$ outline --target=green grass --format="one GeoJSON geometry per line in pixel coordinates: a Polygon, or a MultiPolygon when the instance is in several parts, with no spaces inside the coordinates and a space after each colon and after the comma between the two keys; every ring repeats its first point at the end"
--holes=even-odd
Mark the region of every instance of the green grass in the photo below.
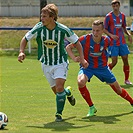
{"type": "MultiPolygon", "coordinates": [[[[126,133],[124,132],[133,133],[133,113],[131,113],[131,107],[129,103],[114,93],[107,84],[101,82],[93,76],[90,83],[86,84],[89,89],[94,103],[98,111],[94,117],[88,118],[85,117],[88,111],[88,107],[84,100],[81,96],[77,88],[77,75],[79,68],[77,64],[70,60],[70,64],[69,68],[68,77],[65,86],[71,85],[73,89],[73,93],[76,98],[77,102],[73,108],[66,100],[65,108],[63,114],[64,122],[58,123],[54,122],[55,117],[54,116],[56,108],[55,105],[55,96],[52,92],[47,81],[43,75],[41,68],[40,62],[35,59],[38,57],[32,56],[27,56],[26,60],[22,64],[18,62],[16,56],[4,56],[0,58],[0,80],[1,84],[0,91],[0,111],[4,112],[8,115],[9,121],[8,126],[1,133],[49,133],[54,132],[61,133],[63,132],[76,133],[126,133]]],[[[124,76],[122,70],[122,62],[119,58],[119,62],[113,71],[122,87],[124,87],[133,97],[133,86],[128,86],[123,84],[124,76]]],[[[131,66],[131,75],[133,75],[133,61],[132,63],[133,55],[129,54],[129,59],[131,66]]],[[[131,79],[133,83],[133,77],[129,78],[131,79]]]]}

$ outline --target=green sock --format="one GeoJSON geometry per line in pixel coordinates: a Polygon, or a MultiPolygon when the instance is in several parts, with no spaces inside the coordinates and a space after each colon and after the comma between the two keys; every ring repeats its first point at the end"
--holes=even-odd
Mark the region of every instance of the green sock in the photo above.
{"type": "Polygon", "coordinates": [[[70,90],[66,88],[64,89],[65,91],[67,96],[70,96],[71,94],[70,90]]]}
{"type": "Polygon", "coordinates": [[[62,114],[62,112],[64,108],[66,97],[66,92],[64,90],[63,92],[57,93],[56,94],[56,102],[57,110],[57,114],[62,114]]]}

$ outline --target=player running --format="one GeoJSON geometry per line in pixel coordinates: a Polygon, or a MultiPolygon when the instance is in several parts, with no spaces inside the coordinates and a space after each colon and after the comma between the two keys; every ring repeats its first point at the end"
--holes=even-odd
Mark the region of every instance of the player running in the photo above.
{"type": "Polygon", "coordinates": [[[111,69],[116,65],[118,60],[118,56],[121,56],[124,66],[123,67],[123,71],[125,75],[125,79],[124,83],[128,85],[132,85],[132,84],[129,80],[130,67],[129,65],[128,58],[129,50],[125,40],[124,33],[128,36],[128,40],[132,43],[132,38],[130,32],[127,31],[126,26],[126,18],[124,14],[119,10],[120,8],[120,1],[118,0],[113,0],[111,4],[113,9],[113,11],[112,11],[106,15],[104,23],[104,28],[105,28],[104,32],[109,36],[111,37],[111,46],[110,44],[111,50],[111,55],[112,61],[109,65],[110,69],[111,69]]]}
{"type": "MultiPolygon", "coordinates": [[[[92,27],[92,33],[90,34],[84,35],[79,38],[79,40],[81,43],[83,48],[84,56],[85,60],[88,61],[89,65],[87,68],[83,68],[81,64],[80,70],[78,74],[77,81],[78,79],[78,88],[82,96],[85,100],[89,106],[89,111],[87,115],[88,116],[94,116],[94,115],[97,111],[97,110],[94,105],[94,103],[93,103],[89,92],[86,86],[86,84],[92,77],[94,75],[100,80],[103,82],[105,82],[110,85],[111,88],[119,95],[130,103],[133,109],[133,98],[129,95],[127,91],[119,85],[115,77],[109,68],[107,64],[108,60],[108,48],[111,42],[110,38],[106,36],[102,36],[104,27],[102,22],[99,20],[97,20],[93,22],[92,27]]],[[[75,44],[70,44],[66,46],[67,51],[69,55],[72,59],[76,58],[72,50],[75,46],[75,44]]]]}
{"type": "Polygon", "coordinates": [[[89,63],[85,62],[80,42],[78,40],[78,36],[72,31],[69,28],[62,24],[57,22],[58,12],[58,8],[53,4],[47,4],[41,11],[41,22],[38,23],[28,32],[26,34],[22,39],[20,45],[20,52],[18,57],[18,61],[21,62],[25,59],[25,55],[24,50],[26,46],[28,41],[29,41],[34,37],[36,37],[36,39],[38,46],[38,61],[39,59],[42,65],[42,69],[53,91],[56,95],[56,106],[57,110],[55,115],[56,117],[55,121],[59,122],[62,121],[62,111],[63,113],[66,97],[66,95],[70,103],[74,106],[75,104],[75,99],[72,94],[71,92],[71,88],[69,87],[65,89],[64,90],[64,85],[66,80],[68,68],[67,53],[64,46],[64,39],[66,39],[71,42],[75,44],[78,51],[82,60],[81,64],[85,67],[87,67],[89,63]]]}

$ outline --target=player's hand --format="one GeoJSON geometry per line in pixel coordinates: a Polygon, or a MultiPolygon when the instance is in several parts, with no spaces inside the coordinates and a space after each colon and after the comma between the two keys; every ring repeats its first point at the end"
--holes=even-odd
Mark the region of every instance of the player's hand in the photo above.
{"type": "Polygon", "coordinates": [[[120,38],[116,35],[111,35],[111,38],[115,40],[118,40],[120,38]]]}
{"type": "Polygon", "coordinates": [[[80,61],[81,64],[83,68],[87,68],[89,65],[89,63],[84,59],[80,61]]]}
{"type": "Polygon", "coordinates": [[[20,52],[18,56],[18,61],[22,63],[25,58],[25,54],[22,52],[20,52]]]}
{"type": "Polygon", "coordinates": [[[80,62],[80,57],[78,56],[74,58],[73,61],[76,62],[80,62]]]}

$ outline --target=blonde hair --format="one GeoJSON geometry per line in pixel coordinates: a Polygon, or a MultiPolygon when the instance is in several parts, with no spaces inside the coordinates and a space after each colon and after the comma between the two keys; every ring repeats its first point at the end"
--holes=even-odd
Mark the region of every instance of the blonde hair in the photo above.
{"type": "Polygon", "coordinates": [[[57,21],[58,17],[58,9],[56,5],[54,4],[49,4],[47,5],[43,8],[42,8],[41,12],[47,12],[48,13],[50,17],[54,17],[54,20],[57,21]]]}
{"type": "Polygon", "coordinates": [[[103,21],[99,20],[95,20],[92,25],[92,26],[94,25],[98,26],[101,25],[103,29],[104,27],[103,21]]]}
{"type": "Polygon", "coordinates": [[[120,6],[120,1],[118,0],[112,0],[111,5],[118,3],[120,6]]]}

